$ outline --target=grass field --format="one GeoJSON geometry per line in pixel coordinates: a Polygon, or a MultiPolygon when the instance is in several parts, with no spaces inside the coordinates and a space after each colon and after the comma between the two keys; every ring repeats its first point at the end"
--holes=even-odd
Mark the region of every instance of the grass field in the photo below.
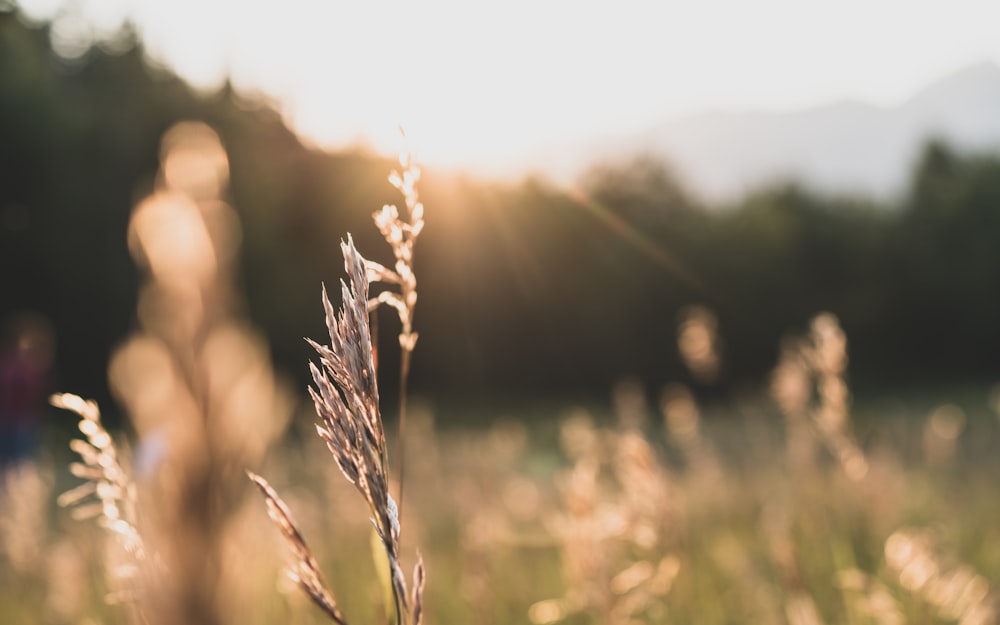
{"type": "MultiPolygon", "coordinates": [[[[405,215],[389,205],[373,216],[396,258],[392,269],[363,259],[350,237],[341,244],[348,276],[336,307],[323,294],[330,345],[316,344],[309,400],[287,421],[294,400],[275,379],[263,340],[236,313],[230,214],[218,200],[226,159],[216,134],[201,124],[181,124],[163,142],[193,166],[164,169],[163,187],[137,206],[130,235],[137,261],[146,273],[138,314],[141,326],[112,357],[109,380],[127,413],[134,440],[105,431],[97,406],[72,395],[55,396],[52,403],[78,416],[80,435],[39,459],[8,469],[0,483],[0,617],[2,625],[122,623],[204,625],[338,622],[350,623],[506,625],[510,623],[850,625],[995,624],[1000,616],[1000,395],[983,388],[950,400],[869,400],[855,408],[847,382],[847,339],[832,313],[817,314],[806,335],[786,340],[770,381],[741,399],[706,406],[687,386],[667,381],[655,390],[626,379],[595,405],[516,409],[500,417],[487,406],[458,409],[405,400],[409,357],[418,342],[411,320],[417,294],[411,256],[424,211],[415,190],[420,171],[405,153],[390,180],[406,199],[405,215]],[[380,303],[400,318],[402,361],[398,427],[384,428],[369,318],[380,303]]],[[[719,376],[715,315],[693,307],[680,320],[676,345],[699,389],[719,376]]]]}
{"type": "MultiPolygon", "coordinates": [[[[436,430],[429,409],[415,405],[408,443],[408,485],[402,513],[404,561],[411,566],[418,546],[428,566],[427,623],[887,623],[995,623],[1000,561],[999,426],[987,412],[962,418],[954,407],[927,414],[884,413],[868,417],[855,429],[869,468],[862,477],[849,478],[816,435],[812,451],[791,450],[788,429],[772,402],[766,400],[713,410],[710,418],[667,427],[659,413],[626,388],[606,410],[571,409],[542,423],[504,419],[487,428],[436,430]]],[[[128,605],[104,605],[103,596],[120,588],[120,580],[104,564],[117,557],[114,537],[54,506],[53,482],[66,483],[67,467],[41,462],[5,475],[0,621],[9,624],[127,622],[128,605]]],[[[368,545],[369,522],[319,440],[308,436],[273,451],[263,469],[286,499],[350,622],[382,622],[381,596],[368,545]]],[[[226,527],[235,548],[228,566],[239,573],[237,584],[252,601],[230,607],[241,623],[322,622],[322,615],[279,572],[288,557],[258,498],[247,498],[226,527]]]]}

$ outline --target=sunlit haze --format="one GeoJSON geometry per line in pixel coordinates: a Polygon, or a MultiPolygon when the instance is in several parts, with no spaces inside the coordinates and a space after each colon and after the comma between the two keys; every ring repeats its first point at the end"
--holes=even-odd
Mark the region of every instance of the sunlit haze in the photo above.
{"type": "Polygon", "coordinates": [[[424,162],[461,167],[488,174],[518,173],[536,151],[568,139],[601,138],[702,110],[789,110],[849,98],[883,105],[897,104],[930,81],[957,68],[986,60],[1000,62],[1000,5],[994,0],[905,1],[839,0],[839,2],[680,0],[671,2],[616,0],[615,2],[508,0],[492,3],[432,0],[426,2],[285,0],[80,0],[72,5],[86,18],[86,24],[65,14],[62,0],[22,0],[29,16],[42,18],[64,11],[63,20],[56,21],[71,49],[73,37],[94,30],[108,33],[125,19],[134,21],[151,57],[201,88],[216,88],[228,74],[237,89],[270,97],[306,140],[330,148],[362,144],[383,151],[397,148],[396,127],[402,122],[424,162]]]}

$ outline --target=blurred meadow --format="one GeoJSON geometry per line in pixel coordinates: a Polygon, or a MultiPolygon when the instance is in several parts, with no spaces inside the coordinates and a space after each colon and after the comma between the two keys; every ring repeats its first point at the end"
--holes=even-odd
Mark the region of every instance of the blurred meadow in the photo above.
{"type": "Polygon", "coordinates": [[[905,184],[891,193],[833,190],[805,179],[771,178],[727,198],[693,185],[660,153],[601,153],[571,185],[536,172],[512,180],[421,161],[419,142],[398,137],[398,154],[360,145],[325,150],[293,128],[281,103],[226,81],[216,88],[192,85],[153,55],[134,23],[80,39],[79,3],[45,20],[0,2],[0,624],[190,623],[471,623],[664,623],[821,625],[997,624],[1000,615],[1000,150],[927,134],[910,161],[905,184]]]}

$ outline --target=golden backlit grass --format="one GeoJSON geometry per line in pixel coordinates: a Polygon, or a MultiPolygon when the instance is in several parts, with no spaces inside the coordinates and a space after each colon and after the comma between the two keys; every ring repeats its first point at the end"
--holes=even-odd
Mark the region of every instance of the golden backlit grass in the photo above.
{"type": "MultiPolygon", "coordinates": [[[[96,404],[71,395],[54,396],[53,404],[78,414],[81,438],[69,444],[78,461],[27,463],[4,472],[0,489],[0,623],[315,623],[570,623],[935,624],[990,625],[998,622],[1000,593],[1000,426],[984,392],[975,414],[947,402],[924,412],[881,409],[857,424],[847,379],[847,338],[834,314],[817,314],[804,335],[786,340],[771,379],[753,398],[706,407],[687,386],[665,380],[655,390],[626,379],[614,387],[606,406],[572,407],[537,422],[512,416],[478,429],[436,429],[433,409],[420,403],[401,410],[399,437],[383,427],[368,315],[384,302],[394,309],[401,321],[401,406],[416,335],[411,322],[416,299],[412,246],[423,225],[416,166],[405,154],[390,180],[406,199],[406,220],[390,205],[374,217],[395,255],[392,269],[364,260],[349,236],[342,246],[347,274],[338,307],[323,296],[330,345],[312,342],[320,362],[311,366],[313,408],[290,421],[302,434],[280,444],[290,403],[268,366],[265,348],[240,317],[233,276],[237,232],[232,211],[222,200],[227,173],[225,152],[213,130],[184,123],[167,134],[157,190],[135,208],[129,244],[144,276],[136,332],[112,358],[111,379],[138,438],[134,444],[106,430],[96,404]],[[389,470],[389,447],[396,448],[408,489],[389,470]],[[247,498],[246,470],[265,499],[247,498]],[[369,282],[388,287],[370,298],[369,282]],[[70,491],[55,487],[77,477],[70,491]]],[[[678,348],[694,379],[710,385],[720,373],[716,316],[696,306],[679,315],[678,348]]]]}
{"type": "MultiPolygon", "coordinates": [[[[431,575],[426,589],[427,623],[567,622],[572,623],[995,623],[1000,561],[1000,500],[995,493],[1000,461],[991,450],[1000,438],[996,419],[968,417],[945,453],[940,450],[941,413],[882,415],[864,424],[858,438],[870,468],[860,483],[846,474],[831,453],[820,450],[812,467],[791,468],[784,427],[770,401],[749,401],[698,425],[699,447],[713,460],[696,460],[650,406],[631,409],[645,420],[622,425],[612,411],[569,410],[556,425],[503,420],[486,429],[435,431],[428,409],[414,405],[408,451],[411,459],[402,552],[405,566],[412,566],[413,545],[419,545],[431,575]]],[[[126,622],[122,605],[104,605],[104,595],[119,588],[103,575],[101,562],[112,536],[75,521],[51,505],[53,475],[66,467],[30,465],[5,476],[0,606],[3,623],[126,622]]],[[[350,488],[334,471],[322,442],[306,436],[301,445],[287,444],[272,454],[264,469],[290,505],[349,621],[380,623],[380,594],[368,546],[369,525],[350,488]]],[[[288,556],[260,505],[242,507],[234,526],[243,527],[243,582],[255,590],[246,623],[322,622],[322,615],[279,573],[288,556]]]]}

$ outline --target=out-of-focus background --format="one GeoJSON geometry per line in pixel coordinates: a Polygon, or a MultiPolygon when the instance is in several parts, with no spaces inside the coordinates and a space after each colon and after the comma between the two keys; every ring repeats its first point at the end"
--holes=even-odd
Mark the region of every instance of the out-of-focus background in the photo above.
{"type": "MultiPolygon", "coordinates": [[[[555,2],[265,2],[101,0],[0,0],[0,400],[3,462],[28,456],[56,457],[56,468],[22,480],[67,487],[62,464],[73,420],[45,404],[51,391],[68,391],[98,400],[109,428],[136,442],[137,476],[201,439],[190,453],[229,458],[228,473],[204,473],[205,494],[243,488],[241,468],[272,461],[280,481],[293,482],[311,440],[307,338],[326,336],[319,289],[343,278],[340,242],[350,232],[363,255],[389,265],[393,256],[370,216],[386,203],[403,203],[387,179],[400,149],[410,149],[423,168],[419,188],[427,222],[416,247],[418,341],[409,382],[415,422],[416,473],[442,488],[415,492],[413,537],[441,550],[438,613],[473,622],[555,621],[583,614],[599,622],[751,622],[899,622],[853,606],[851,592],[876,602],[885,582],[904,622],[932,622],[904,556],[954,547],[935,574],[969,563],[968,596],[995,598],[1000,552],[972,545],[997,534],[986,521],[995,510],[1000,370],[1000,10],[991,2],[555,2]],[[588,519],[593,504],[611,502],[658,524],[627,548],[658,555],[622,561],[617,550],[596,571],[572,558],[593,548],[551,528],[588,519]],[[673,492],[664,510],[634,510],[615,498],[648,477],[657,493],[673,492]],[[702,600],[734,579],[745,596],[736,621],[702,600]],[[613,458],[644,469],[609,486],[595,477],[613,458]],[[607,576],[615,595],[599,606],[580,603],[589,581],[607,576]],[[647,582],[645,613],[618,605],[647,582]],[[698,498],[721,480],[729,503],[698,498]],[[638,428],[654,428],[652,448],[628,438],[638,428]],[[788,485],[791,503],[769,500],[775,484],[788,485]],[[539,580],[519,582],[508,571],[535,568],[539,580]],[[878,501],[873,492],[903,488],[900,500],[878,501]],[[790,465],[774,465],[787,433],[790,465]],[[698,518],[716,533],[691,539],[698,518]],[[832,554],[808,546],[834,535],[832,554]],[[770,553],[744,535],[760,529],[770,553]],[[547,517],[551,500],[569,517],[547,517]],[[853,405],[860,432],[845,425],[853,405]],[[750,606],[763,587],[774,597],[750,606]],[[493,506],[470,499],[489,491],[493,506]],[[436,426],[458,429],[435,439],[436,426]]],[[[390,439],[398,403],[398,319],[378,316],[379,376],[390,439]]],[[[315,532],[326,509],[300,490],[296,496],[315,532]]],[[[372,592],[346,577],[348,604],[366,610],[372,592]]],[[[205,519],[203,543],[231,555],[215,533],[225,515],[205,519]]],[[[38,622],[78,622],[73,608],[55,607],[38,622]]],[[[595,542],[622,538],[626,529],[610,529],[581,528],[595,542]]],[[[310,612],[295,604],[264,612],[278,621],[310,612]]],[[[241,532],[272,532],[247,522],[241,532]]]]}
{"type": "Polygon", "coordinates": [[[137,272],[128,252],[126,230],[133,207],[154,185],[163,133],[179,120],[203,120],[220,134],[233,171],[227,197],[240,219],[239,279],[248,316],[265,335],[279,370],[304,381],[305,336],[322,336],[316,287],[341,275],[338,241],[349,231],[365,253],[378,258],[383,249],[368,215],[397,196],[385,181],[402,122],[426,171],[422,187],[428,225],[418,248],[421,346],[413,370],[413,391],[433,395],[605,393],[615,379],[627,375],[658,383],[684,374],[673,339],[679,311],[693,303],[714,309],[726,355],[721,385],[758,384],[774,362],[781,337],[823,309],[837,314],[852,340],[852,382],[864,389],[993,381],[998,375],[1000,251],[998,217],[1000,121],[1000,45],[991,30],[990,4],[807,7],[772,1],[761,6],[591,7],[499,5],[491,8],[297,3],[284,8],[252,3],[35,2],[6,3],[2,16],[1,318],[32,314],[53,332],[52,384],[105,400],[108,356],[134,325],[137,272]]]}

